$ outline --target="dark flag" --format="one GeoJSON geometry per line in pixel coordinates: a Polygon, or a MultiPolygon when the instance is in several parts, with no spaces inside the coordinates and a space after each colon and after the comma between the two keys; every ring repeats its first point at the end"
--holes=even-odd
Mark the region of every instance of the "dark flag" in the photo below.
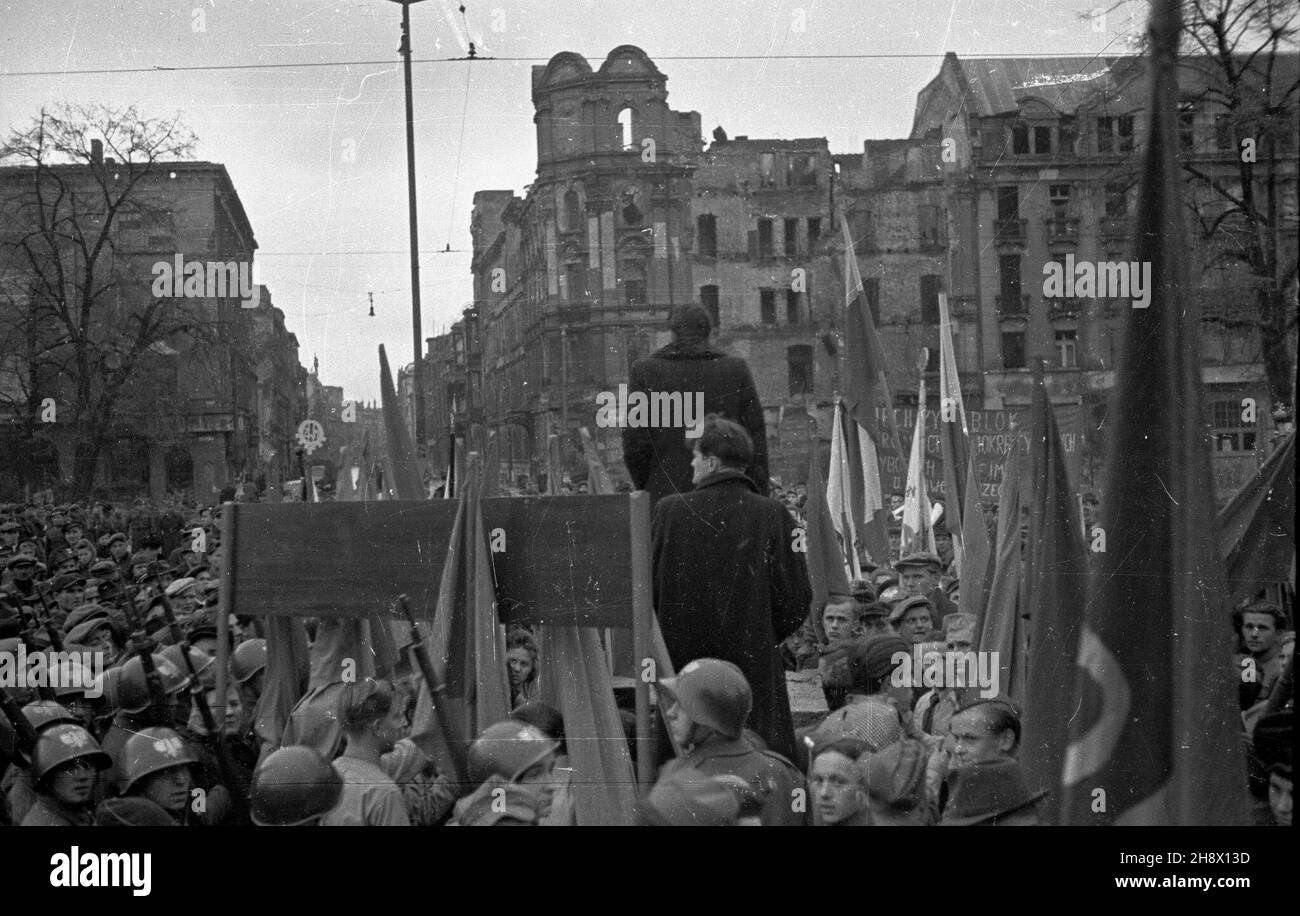
{"type": "Polygon", "coordinates": [[[1026,605],[1031,615],[1029,644],[1032,653],[1028,661],[1021,760],[1031,789],[1051,790],[1042,805],[1043,822],[1057,824],[1060,807],[1060,781],[1074,699],[1069,690],[1060,689],[1073,681],[1080,632],[1086,607],[1089,564],[1054,416],[1045,387],[1041,360],[1036,367],[1030,414],[1030,502],[1028,552],[1025,567],[1026,605]]]}
{"type": "MultiPolygon", "coordinates": [[[[850,595],[850,588],[846,570],[846,557],[832,522],[820,460],[820,443],[814,440],[811,463],[807,481],[806,544],[806,558],[813,598],[810,612],[816,617],[830,594],[850,595]]],[[[850,544],[852,534],[845,532],[850,544]]]]}
{"type": "MultiPolygon", "coordinates": [[[[997,653],[1001,696],[1018,703],[1022,701],[1025,688],[1025,638],[1022,610],[1024,606],[1021,549],[1021,471],[1023,442],[1018,429],[1012,429],[1016,432],[1003,466],[1003,475],[999,490],[996,539],[994,546],[988,596],[979,621],[979,652],[997,653]]],[[[966,583],[962,580],[962,608],[966,607],[966,583]]]]}
{"type": "Polygon", "coordinates": [[[1219,553],[1225,565],[1229,605],[1233,606],[1250,597],[1265,584],[1287,579],[1295,557],[1295,434],[1293,430],[1278,446],[1254,478],[1239,490],[1219,512],[1217,522],[1219,553]]]}
{"type": "Polygon", "coordinates": [[[1149,308],[1128,308],[1110,410],[1112,429],[1101,507],[1106,551],[1098,553],[1078,655],[1078,670],[1063,777],[1062,822],[1074,824],[1246,824],[1246,772],[1232,656],[1235,643],[1219,581],[1222,566],[1215,550],[1213,488],[1202,422],[1199,300],[1187,294],[1178,146],[1177,47],[1182,28],[1179,0],[1156,0],[1150,19],[1151,126],[1147,138],[1136,222],[1136,262],[1150,268],[1149,308]]]}
{"type": "Polygon", "coordinates": [[[853,418],[866,430],[879,454],[903,457],[901,441],[894,417],[892,401],[886,377],[886,364],[883,351],[867,304],[854,246],[846,220],[842,217],[841,222],[845,248],[846,332],[845,401],[853,418]],[[877,410],[884,418],[883,424],[877,420],[877,410]]]}
{"type": "Polygon", "coordinates": [[[987,603],[992,578],[994,553],[979,496],[980,488],[975,464],[972,459],[967,465],[967,477],[962,518],[962,534],[963,554],[960,565],[960,584],[958,608],[960,612],[973,614],[977,621],[983,614],[987,603]]]}

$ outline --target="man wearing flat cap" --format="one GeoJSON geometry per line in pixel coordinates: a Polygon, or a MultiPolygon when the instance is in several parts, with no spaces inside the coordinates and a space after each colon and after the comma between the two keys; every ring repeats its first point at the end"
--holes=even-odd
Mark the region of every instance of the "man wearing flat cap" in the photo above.
{"type": "Polygon", "coordinates": [[[937,624],[943,617],[957,612],[957,608],[940,587],[940,579],[943,568],[942,562],[938,556],[929,552],[915,552],[903,557],[895,565],[899,574],[901,587],[907,594],[928,597],[934,610],[933,623],[937,624]]]}
{"type": "Polygon", "coordinates": [[[935,609],[931,599],[922,595],[911,595],[896,603],[890,612],[889,621],[898,635],[913,645],[928,642],[934,629],[935,609]]]}

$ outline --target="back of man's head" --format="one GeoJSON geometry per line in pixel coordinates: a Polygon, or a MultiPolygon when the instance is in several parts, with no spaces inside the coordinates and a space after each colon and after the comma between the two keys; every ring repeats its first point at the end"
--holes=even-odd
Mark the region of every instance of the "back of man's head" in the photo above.
{"type": "Polygon", "coordinates": [[[353,732],[363,730],[375,721],[386,717],[391,710],[394,698],[391,686],[386,681],[367,679],[346,685],[340,703],[340,710],[344,731],[353,732]]]}
{"type": "Polygon", "coordinates": [[[703,431],[697,445],[700,455],[717,458],[723,466],[743,470],[749,465],[753,455],[753,442],[747,431],[739,424],[715,414],[710,414],[705,420],[703,431]]]}
{"type": "Polygon", "coordinates": [[[674,340],[680,342],[693,342],[697,343],[707,341],[711,333],[712,327],[709,313],[698,303],[691,302],[675,306],[670,315],[669,324],[674,340]]]}

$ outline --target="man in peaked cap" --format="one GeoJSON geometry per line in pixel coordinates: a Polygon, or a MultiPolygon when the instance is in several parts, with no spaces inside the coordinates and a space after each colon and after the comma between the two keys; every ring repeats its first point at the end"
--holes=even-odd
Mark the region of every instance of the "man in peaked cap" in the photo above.
{"type": "Polygon", "coordinates": [[[35,576],[38,564],[34,558],[20,553],[10,558],[7,564],[7,568],[10,574],[10,580],[4,587],[4,591],[25,602],[37,600],[35,576]]]}
{"type": "Polygon", "coordinates": [[[903,557],[894,565],[899,572],[901,588],[910,595],[918,595],[928,597],[935,612],[935,622],[949,614],[956,613],[958,609],[951,601],[940,587],[940,579],[943,569],[943,563],[937,555],[929,552],[915,552],[903,557]]]}

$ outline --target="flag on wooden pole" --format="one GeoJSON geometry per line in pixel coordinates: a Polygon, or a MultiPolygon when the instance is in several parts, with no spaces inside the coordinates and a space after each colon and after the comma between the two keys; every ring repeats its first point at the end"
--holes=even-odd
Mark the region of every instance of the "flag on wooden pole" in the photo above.
{"type": "Polygon", "coordinates": [[[964,553],[963,522],[970,450],[968,444],[969,431],[952,340],[952,331],[946,294],[940,293],[938,297],[940,316],[940,354],[939,371],[940,397],[938,425],[945,489],[945,527],[951,533],[954,553],[960,569],[964,553]]]}
{"type": "Polygon", "coordinates": [[[1182,23],[1180,0],[1154,0],[1149,24],[1151,91],[1148,133],[1137,208],[1135,265],[1148,277],[1148,302],[1127,309],[1111,402],[1109,449],[1100,509],[1107,550],[1098,553],[1078,655],[1079,665],[1064,772],[1063,822],[1075,824],[1241,825],[1247,822],[1246,771],[1237,698],[1238,673],[1229,663],[1235,644],[1220,583],[1222,566],[1214,542],[1213,483],[1202,425],[1200,299],[1187,293],[1179,147],[1177,55],[1182,23]]]}
{"type": "MultiPolygon", "coordinates": [[[[838,539],[827,500],[820,459],[820,443],[814,439],[810,466],[807,480],[806,551],[807,565],[813,596],[810,612],[816,615],[831,594],[850,595],[849,581],[846,572],[846,554],[838,539]]],[[[852,554],[852,534],[850,530],[847,541],[852,554]]]]}
{"type": "Polygon", "coordinates": [[[923,347],[918,362],[920,376],[918,399],[908,469],[903,511],[900,550],[900,556],[923,551],[937,553],[933,531],[933,526],[924,465],[925,461],[925,447],[926,389],[924,369],[928,351],[923,347]]]}

